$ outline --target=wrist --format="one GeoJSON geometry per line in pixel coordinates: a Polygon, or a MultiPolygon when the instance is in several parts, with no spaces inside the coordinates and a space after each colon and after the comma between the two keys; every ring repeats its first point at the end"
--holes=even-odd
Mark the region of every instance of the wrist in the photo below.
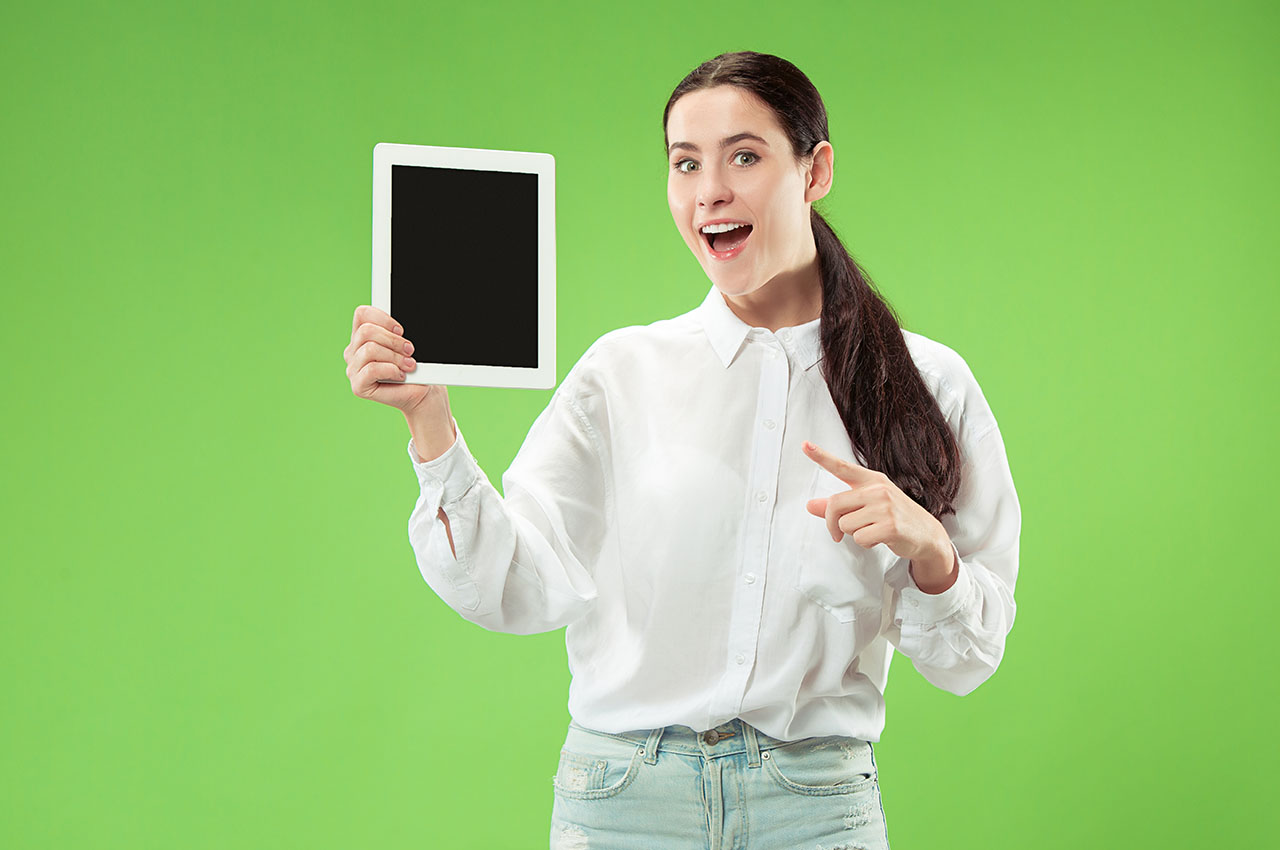
{"type": "Polygon", "coordinates": [[[457,437],[457,430],[446,406],[443,411],[429,414],[422,412],[405,412],[405,417],[413,441],[415,452],[420,462],[428,462],[441,456],[453,445],[457,437]]]}
{"type": "Polygon", "coordinates": [[[912,559],[909,569],[912,577],[919,589],[928,594],[941,594],[954,585],[958,575],[959,565],[955,550],[946,531],[939,526],[941,532],[940,537],[930,551],[923,557],[912,559]]]}

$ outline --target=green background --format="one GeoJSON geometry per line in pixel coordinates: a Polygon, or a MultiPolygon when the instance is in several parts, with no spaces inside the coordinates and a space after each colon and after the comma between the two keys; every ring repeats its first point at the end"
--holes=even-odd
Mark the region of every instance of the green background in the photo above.
{"type": "MultiPolygon", "coordinates": [[[[400,414],[352,395],[341,358],[355,305],[369,302],[372,146],[383,141],[552,152],[557,160],[558,376],[604,331],[680,314],[698,304],[710,284],[678,235],[666,205],[661,113],[671,89],[697,63],[727,49],[771,51],[796,62],[825,96],[837,162],[828,217],[910,328],[951,346],[969,362],[1000,422],[1023,510],[1018,617],[999,673],[963,700],[931,687],[898,656],[878,763],[893,848],[1259,846],[1280,828],[1273,797],[1275,663],[1268,651],[1277,586],[1274,515],[1278,162],[1277,11],[1272,3],[1071,3],[1062,8],[1013,1],[940,4],[228,3],[25,3],[0,14],[4,406],[0,610],[0,845],[7,847],[545,847],[568,684],[562,632],[520,638],[483,631],[446,608],[419,577],[405,529],[417,492],[400,414]]],[[[450,399],[473,452],[496,485],[550,392],[455,388],[450,399]]]]}

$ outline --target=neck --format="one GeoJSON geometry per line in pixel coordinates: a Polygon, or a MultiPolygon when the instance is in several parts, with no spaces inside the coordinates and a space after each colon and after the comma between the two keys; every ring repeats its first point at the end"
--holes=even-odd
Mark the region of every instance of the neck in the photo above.
{"type": "Polygon", "coordinates": [[[777,275],[763,285],[748,293],[735,296],[723,295],[727,305],[742,321],[754,327],[764,327],[776,332],[780,328],[803,324],[821,317],[822,285],[820,270],[814,243],[809,241],[800,264],[791,270],[777,275]]]}

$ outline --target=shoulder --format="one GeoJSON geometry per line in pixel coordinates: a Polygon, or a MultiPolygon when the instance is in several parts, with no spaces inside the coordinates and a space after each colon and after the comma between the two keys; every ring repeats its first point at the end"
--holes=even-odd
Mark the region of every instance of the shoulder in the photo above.
{"type": "Polygon", "coordinates": [[[975,442],[997,427],[994,415],[969,365],[960,354],[945,344],[904,328],[902,333],[909,351],[926,385],[938,401],[940,409],[960,438],[975,442]]]}
{"type": "Polygon", "coordinates": [[[705,346],[705,334],[691,311],[673,318],[664,318],[645,325],[624,326],[604,333],[589,346],[562,381],[560,389],[580,403],[590,396],[602,395],[610,386],[626,385],[642,371],[660,370],[694,346],[705,346]]]}

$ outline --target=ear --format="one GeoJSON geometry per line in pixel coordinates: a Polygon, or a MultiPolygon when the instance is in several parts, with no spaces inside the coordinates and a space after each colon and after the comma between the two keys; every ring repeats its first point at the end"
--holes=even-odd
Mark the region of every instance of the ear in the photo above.
{"type": "Polygon", "coordinates": [[[807,172],[807,183],[804,198],[805,202],[812,202],[821,199],[830,191],[833,180],[833,146],[825,140],[818,143],[811,154],[812,160],[807,172]]]}

